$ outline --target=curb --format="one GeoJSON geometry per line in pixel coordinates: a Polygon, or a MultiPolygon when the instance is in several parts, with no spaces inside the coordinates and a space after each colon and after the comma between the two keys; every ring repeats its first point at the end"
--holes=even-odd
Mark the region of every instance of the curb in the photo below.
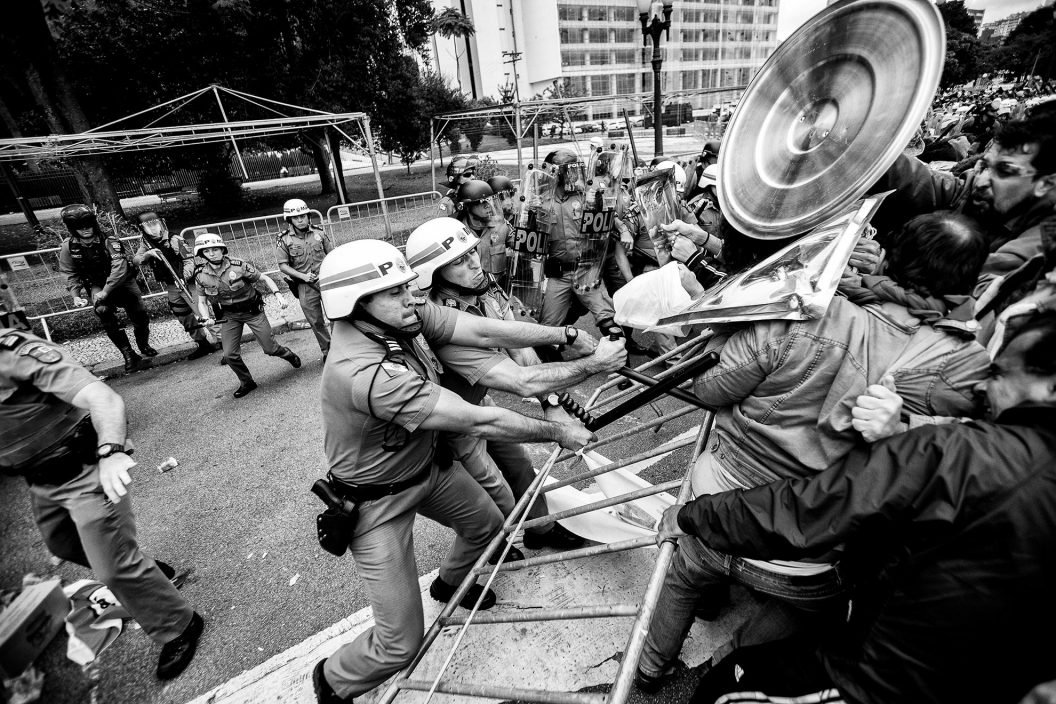
{"type": "MultiPolygon", "coordinates": [[[[90,372],[101,379],[106,380],[115,379],[151,369],[181,361],[196,348],[196,344],[189,342],[169,345],[158,349],[159,354],[152,358],[143,357],[144,362],[139,368],[131,372],[125,372],[123,358],[109,358],[88,367],[90,372]]],[[[291,320],[277,321],[269,319],[274,335],[280,335],[293,331],[309,329],[311,327],[304,318],[291,320]]],[[[253,334],[247,330],[241,337],[242,343],[255,341],[253,334]]],[[[221,354],[215,358],[220,359],[221,354]]]]}

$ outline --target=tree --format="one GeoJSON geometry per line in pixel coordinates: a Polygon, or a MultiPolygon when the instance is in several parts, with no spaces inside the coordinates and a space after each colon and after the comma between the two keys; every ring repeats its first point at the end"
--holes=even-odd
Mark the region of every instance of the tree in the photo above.
{"type": "Polygon", "coordinates": [[[944,88],[962,83],[975,78],[979,71],[979,57],[983,50],[982,44],[975,35],[975,23],[965,8],[963,0],[955,0],[938,5],[945,26],[947,39],[945,63],[940,85],[944,88]]]}
{"type": "MultiPolygon", "coordinates": [[[[456,9],[448,7],[434,16],[430,22],[430,33],[434,35],[438,34],[446,39],[458,38],[464,40],[466,48],[465,52],[459,52],[456,44],[456,64],[463,54],[467,55],[472,69],[472,57],[468,38],[475,34],[475,28],[472,22],[467,16],[456,9]]],[[[459,90],[463,91],[460,74],[456,70],[456,75],[459,85],[459,90]]],[[[437,49],[434,42],[434,55],[437,49]]]]}
{"type": "MultiPolygon", "coordinates": [[[[429,72],[421,75],[420,86],[424,109],[429,117],[463,110],[467,108],[468,102],[463,94],[449,86],[441,75],[434,72],[429,72]]],[[[447,141],[452,152],[459,151],[461,132],[460,123],[449,122],[443,130],[435,135],[436,143],[439,149],[442,141],[447,141]]],[[[443,161],[441,148],[441,166],[443,161]]]]}
{"type": "Polygon", "coordinates": [[[1051,7],[1042,7],[1027,15],[1009,35],[1004,44],[1002,53],[1006,62],[1004,66],[1024,75],[1041,75],[1047,78],[1052,78],[1056,54],[1056,11],[1051,7]]]}
{"type": "MultiPolygon", "coordinates": [[[[7,5],[8,14],[0,32],[12,69],[9,80],[18,75],[42,113],[48,129],[54,134],[66,134],[83,132],[90,128],[90,124],[65,67],[58,57],[54,41],[48,26],[43,3],[39,0],[14,0],[7,5]]],[[[123,215],[119,199],[103,161],[98,157],[80,157],[69,161],[86,199],[116,213],[123,215]]],[[[14,134],[15,130],[9,125],[8,130],[14,134]]]]}

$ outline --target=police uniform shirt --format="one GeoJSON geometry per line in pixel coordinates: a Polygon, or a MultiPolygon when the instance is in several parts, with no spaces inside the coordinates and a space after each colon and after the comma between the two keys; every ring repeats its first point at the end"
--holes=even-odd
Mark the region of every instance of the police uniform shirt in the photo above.
{"type": "Polygon", "coordinates": [[[566,263],[573,263],[584,254],[586,237],[581,232],[583,213],[583,196],[579,194],[574,194],[562,200],[555,197],[553,208],[553,222],[549,238],[549,256],[557,258],[566,263]]]}
{"type": "Polygon", "coordinates": [[[285,264],[302,273],[313,273],[318,275],[321,263],[331,247],[321,228],[312,225],[303,238],[292,228],[283,232],[280,236],[277,243],[277,260],[280,265],[285,264]]]}
{"type": "Polygon", "coordinates": [[[260,280],[261,273],[249,262],[224,256],[219,271],[214,272],[211,264],[202,264],[196,269],[195,280],[202,295],[212,300],[220,301],[220,305],[245,302],[253,299],[258,295],[253,284],[260,280]]]}
{"type": "MultiPolygon", "coordinates": [[[[488,390],[480,381],[491,369],[510,357],[506,352],[499,349],[448,344],[438,348],[436,352],[445,369],[440,381],[442,386],[457,394],[469,403],[479,405],[488,390]]],[[[508,301],[500,294],[490,290],[477,298],[479,304],[473,305],[465,298],[439,288],[435,295],[434,301],[444,306],[480,316],[495,319],[514,320],[508,301]]]]}
{"type": "Polygon", "coordinates": [[[47,458],[47,451],[52,448],[88,415],[87,411],[71,405],[73,399],[82,389],[99,380],[78,363],[72,360],[61,346],[27,332],[0,328],[0,470],[6,472],[30,467],[37,461],[47,458]]]}
{"type": "Polygon", "coordinates": [[[321,397],[324,429],[324,447],[331,473],[336,477],[355,484],[386,484],[414,477],[429,466],[432,460],[437,432],[418,429],[435,407],[440,395],[440,387],[437,383],[441,367],[430,347],[446,345],[453,333],[456,315],[455,310],[428,303],[418,308],[423,324],[422,333],[403,347],[402,354],[390,355],[384,342],[372,339],[350,323],[339,322],[334,326],[330,351],[323,373],[321,397]],[[397,446],[393,451],[383,449],[387,443],[397,446]]]}
{"type": "Polygon", "coordinates": [[[71,236],[62,243],[59,253],[59,270],[67,276],[67,288],[75,296],[88,297],[94,287],[99,288],[108,293],[116,287],[136,279],[136,269],[131,265],[121,240],[112,236],[105,236],[101,242],[97,240],[87,244],[71,236]]]}
{"type": "Polygon", "coordinates": [[[435,218],[444,217],[456,217],[456,205],[454,201],[455,190],[451,189],[444,195],[438,203],[435,218]]]}

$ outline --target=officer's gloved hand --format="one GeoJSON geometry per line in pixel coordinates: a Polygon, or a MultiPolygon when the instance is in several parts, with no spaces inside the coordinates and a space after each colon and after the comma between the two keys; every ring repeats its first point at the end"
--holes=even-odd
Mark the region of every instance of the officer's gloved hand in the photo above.
{"type": "Polygon", "coordinates": [[[74,306],[79,308],[82,307],[87,307],[89,303],[88,299],[81,297],[74,296],[73,299],[74,306]]]}
{"type": "Polygon", "coordinates": [[[597,440],[596,434],[586,428],[581,422],[576,421],[572,421],[567,423],[559,425],[560,433],[557,442],[565,449],[573,451],[577,451],[581,449],[589,443],[597,440]]]}
{"type": "Polygon", "coordinates": [[[614,340],[607,336],[601,340],[591,356],[590,365],[592,373],[612,372],[624,366],[627,360],[626,339],[621,335],[614,340]]]}
{"type": "Polygon", "coordinates": [[[576,338],[571,345],[566,348],[567,358],[574,359],[586,356],[591,354],[597,346],[597,340],[586,331],[579,329],[578,334],[576,338]]]}

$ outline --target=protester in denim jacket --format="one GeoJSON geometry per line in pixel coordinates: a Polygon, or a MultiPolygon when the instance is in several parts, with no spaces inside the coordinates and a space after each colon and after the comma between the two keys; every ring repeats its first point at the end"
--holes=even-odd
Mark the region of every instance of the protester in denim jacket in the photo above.
{"type": "MultiPolygon", "coordinates": [[[[988,251],[982,234],[968,218],[945,211],[913,218],[892,240],[886,276],[865,276],[843,284],[847,297],[835,296],[823,318],[804,321],[763,321],[714,340],[710,347],[720,352],[720,362],[696,380],[695,394],[706,403],[719,409],[710,443],[699,459],[692,478],[695,496],[754,487],[782,479],[812,476],[844,457],[862,437],[851,427],[856,399],[885,378],[904,399],[907,414],[969,417],[974,412],[974,386],[985,377],[990,358],[975,340],[970,293],[988,251]]],[[[642,656],[639,681],[647,688],[659,679],[677,656],[695,613],[713,618],[724,605],[731,577],[756,590],[810,610],[823,610],[836,603],[843,590],[838,570],[821,560],[815,563],[769,563],[726,556],[697,541],[680,542],[642,656]]],[[[760,642],[781,635],[776,631],[744,636],[760,642]]],[[[785,627],[775,620],[775,631],[785,627]]]]}

